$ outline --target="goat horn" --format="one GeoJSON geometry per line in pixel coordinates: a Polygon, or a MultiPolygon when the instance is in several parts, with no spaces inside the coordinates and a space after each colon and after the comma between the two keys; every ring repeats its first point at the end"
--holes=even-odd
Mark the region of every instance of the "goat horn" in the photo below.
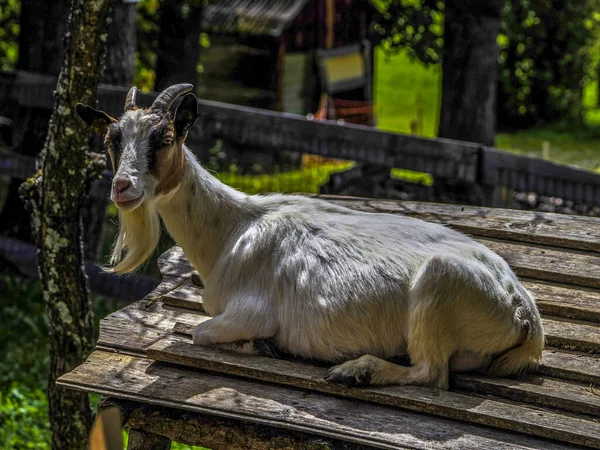
{"type": "Polygon", "coordinates": [[[137,89],[134,85],[129,91],[127,95],[124,107],[124,112],[134,109],[136,105],[137,89]]]}
{"type": "Polygon", "coordinates": [[[164,112],[168,112],[170,108],[173,103],[179,96],[192,90],[194,85],[188,84],[178,84],[170,87],[166,89],[158,95],[152,105],[151,109],[155,111],[164,112]]]}

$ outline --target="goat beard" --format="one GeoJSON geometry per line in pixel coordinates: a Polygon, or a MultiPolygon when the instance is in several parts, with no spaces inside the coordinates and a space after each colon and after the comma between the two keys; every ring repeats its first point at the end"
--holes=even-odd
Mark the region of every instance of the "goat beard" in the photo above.
{"type": "Polygon", "coordinates": [[[119,211],[119,232],[113,247],[109,262],[112,267],[105,267],[104,270],[112,273],[123,274],[132,272],[145,262],[153,252],[158,243],[160,235],[160,221],[156,210],[145,200],[139,207],[132,211],[127,212],[119,211]]]}

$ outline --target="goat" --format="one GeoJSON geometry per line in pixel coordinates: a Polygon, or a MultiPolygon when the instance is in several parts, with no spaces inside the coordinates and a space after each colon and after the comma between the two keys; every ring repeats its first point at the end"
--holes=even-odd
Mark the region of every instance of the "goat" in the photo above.
{"type": "Polygon", "coordinates": [[[502,258],[465,235],[440,225],[398,215],[359,212],[318,199],[289,195],[248,196],[227,186],[208,173],[184,144],[188,131],[199,116],[197,98],[188,92],[172,115],[169,110],[176,99],[192,89],[192,84],[178,84],[160,93],[148,110],[136,107],[136,87],[130,90],[120,119],[79,103],[75,111],[94,130],[104,135],[114,170],[111,197],[120,211],[120,231],[111,255],[111,272],[122,273],[134,271],[153,252],[159,237],[159,216],[204,282],[204,308],[211,318],[193,329],[193,343],[201,345],[221,345],[269,338],[280,350],[304,358],[322,360],[338,365],[330,369],[327,380],[352,385],[421,385],[448,389],[449,372],[476,370],[503,377],[537,367],[545,344],[541,321],[534,299],[502,258]],[[408,354],[411,367],[395,365],[385,359],[408,354]]]}

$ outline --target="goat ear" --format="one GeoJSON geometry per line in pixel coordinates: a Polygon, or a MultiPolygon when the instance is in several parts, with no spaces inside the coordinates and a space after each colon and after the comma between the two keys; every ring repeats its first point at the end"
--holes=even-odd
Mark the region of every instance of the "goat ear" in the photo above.
{"type": "Polygon", "coordinates": [[[102,135],[106,134],[108,124],[118,121],[104,112],[93,108],[88,105],[85,105],[78,103],[75,108],[77,113],[86,124],[91,127],[92,131],[102,135]]]}
{"type": "Polygon", "coordinates": [[[177,138],[184,138],[189,129],[195,122],[199,116],[197,99],[194,94],[186,94],[176,110],[174,124],[177,138]]]}

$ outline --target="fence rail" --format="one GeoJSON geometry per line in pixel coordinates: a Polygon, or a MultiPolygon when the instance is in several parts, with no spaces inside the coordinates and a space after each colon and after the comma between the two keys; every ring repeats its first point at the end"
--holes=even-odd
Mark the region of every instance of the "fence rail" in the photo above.
{"type": "MultiPolygon", "coordinates": [[[[217,138],[229,143],[271,153],[288,151],[314,154],[383,166],[401,168],[428,173],[436,177],[547,195],[595,206],[600,205],[600,174],[583,169],[559,164],[533,157],[518,155],[472,143],[447,139],[431,139],[382,131],[369,127],[352,124],[342,124],[332,121],[315,121],[303,116],[200,100],[199,105],[200,117],[188,138],[189,146],[197,151],[209,140],[217,138]]],[[[51,109],[53,105],[53,91],[57,82],[54,77],[23,72],[10,73],[0,72],[0,92],[10,92],[9,98],[23,106],[51,109]]],[[[109,113],[117,116],[121,113],[127,88],[105,85],[99,85],[99,105],[109,113]]],[[[150,105],[157,93],[139,94],[139,103],[150,105]]]]}

